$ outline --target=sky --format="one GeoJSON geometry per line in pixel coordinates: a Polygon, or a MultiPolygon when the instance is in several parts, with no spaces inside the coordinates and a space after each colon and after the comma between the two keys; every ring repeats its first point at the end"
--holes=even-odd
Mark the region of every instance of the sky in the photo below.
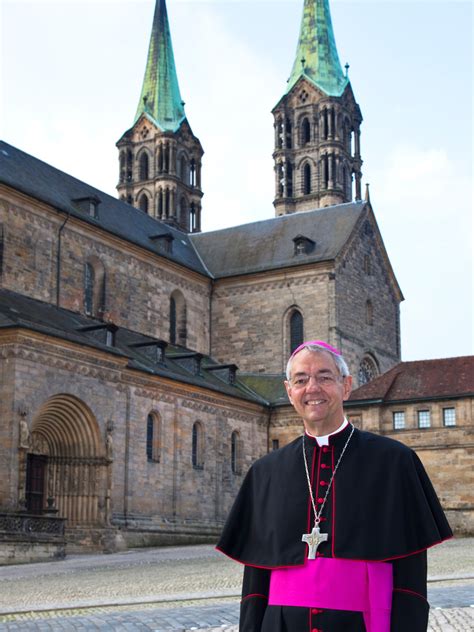
{"type": "MultiPolygon", "coordinates": [[[[405,298],[401,308],[402,360],[413,360],[473,354],[473,279],[472,174],[473,8],[470,0],[330,0],[332,19],[341,64],[350,63],[349,77],[363,116],[361,143],[363,185],[370,183],[371,201],[393,268],[405,298]]],[[[118,175],[117,139],[132,126],[143,78],[155,0],[0,0],[0,136],[3,140],[114,196],[118,175]]],[[[167,0],[179,84],[189,123],[204,147],[203,174],[203,230],[212,230],[274,217],[273,126],[272,109],[284,93],[296,51],[303,0],[167,0]]]]}

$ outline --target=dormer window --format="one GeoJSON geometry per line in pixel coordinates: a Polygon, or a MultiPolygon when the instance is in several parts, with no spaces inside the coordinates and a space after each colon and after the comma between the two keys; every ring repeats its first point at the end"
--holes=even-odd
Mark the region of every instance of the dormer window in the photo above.
{"type": "Polygon", "coordinates": [[[77,198],[72,200],[77,209],[95,219],[99,218],[98,217],[98,207],[101,201],[97,196],[87,196],[89,197],[77,198]]]}
{"type": "Polygon", "coordinates": [[[236,384],[236,374],[238,369],[237,365],[233,364],[224,364],[211,366],[206,367],[206,371],[208,371],[215,375],[227,383],[232,386],[236,384]]]}
{"type": "Polygon", "coordinates": [[[294,255],[297,256],[309,254],[313,251],[316,245],[314,241],[302,235],[298,235],[293,239],[294,245],[294,255]]]}
{"type": "Polygon", "coordinates": [[[160,251],[166,253],[171,254],[173,250],[173,244],[174,238],[172,234],[168,232],[169,233],[165,233],[157,234],[149,236],[150,240],[157,244],[160,251]]]}
{"type": "Polygon", "coordinates": [[[194,351],[189,353],[178,354],[171,356],[167,356],[172,360],[176,362],[183,368],[188,371],[194,375],[200,375],[201,371],[201,363],[203,355],[194,351]]]}
{"type": "Polygon", "coordinates": [[[152,341],[143,342],[135,343],[131,344],[130,346],[139,350],[145,354],[152,362],[159,364],[165,364],[165,351],[168,344],[167,342],[160,340],[154,340],[152,341]]]}
{"type": "Polygon", "coordinates": [[[109,347],[115,347],[116,334],[118,327],[111,323],[93,325],[82,327],[77,329],[77,331],[85,333],[102,344],[104,344],[109,347]]]}

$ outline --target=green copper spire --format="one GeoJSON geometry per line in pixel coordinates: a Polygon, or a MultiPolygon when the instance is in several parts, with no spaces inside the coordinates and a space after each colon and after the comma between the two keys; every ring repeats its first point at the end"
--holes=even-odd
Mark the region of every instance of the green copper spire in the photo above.
{"type": "Polygon", "coordinates": [[[288,84],[288,92],[300,77],[304,76],[312,82],[329,96],[341,96],[348,82],[348,78],[343,74],[336,47],[329,6],[329,0],[305,0],[296,57],[288,84]]]}
{"type": "Polygon", "coordinates": [[[178,82],[174,58],[165,0],[156,0],[155,10],[144,79],[139,103],[135,119],[135,123],[142,113],[146,113],[162,130],[176,131],[185,117],[184,104],[181,98],[178,82]]]}

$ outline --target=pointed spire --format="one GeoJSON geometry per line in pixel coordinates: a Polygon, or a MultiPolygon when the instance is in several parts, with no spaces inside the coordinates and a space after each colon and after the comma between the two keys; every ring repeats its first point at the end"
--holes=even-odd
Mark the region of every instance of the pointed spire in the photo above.
{"type": "Polygon", "coordinates": [[[329,96],[341,96],[349,80],[343,72],[338,55],[333,31],[329,5],[329,0],[305,0],[299,38],[295,60],[288,84],[288,92],[300,77],[304,76],[315,84],[329,96]]]}
{"type": "Polygon", "coordinates": [[[174,58],[170,31],[165,0],[156,0],[152,30],[144,79],[140,98],[135,119],[135,123],[144,112],[163,130],[176,131],[185,117],[184,106],[180,93],[174,58]]]}

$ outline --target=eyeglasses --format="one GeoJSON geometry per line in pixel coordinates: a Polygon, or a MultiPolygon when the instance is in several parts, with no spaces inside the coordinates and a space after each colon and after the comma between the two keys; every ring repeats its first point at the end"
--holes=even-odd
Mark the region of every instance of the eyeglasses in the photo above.
{"type": "Polygon", "coordinates": [[[324,386],[328,387],[333,385],[340,380],[342,376],[336,376],[332,374],[320,374],[311,376],[306,374],[300,374],[296,376],[289,379],[289,384],[294,388],[302,388],[308,385],[312,377],[318,386],[324,387],[324,386]]]}

